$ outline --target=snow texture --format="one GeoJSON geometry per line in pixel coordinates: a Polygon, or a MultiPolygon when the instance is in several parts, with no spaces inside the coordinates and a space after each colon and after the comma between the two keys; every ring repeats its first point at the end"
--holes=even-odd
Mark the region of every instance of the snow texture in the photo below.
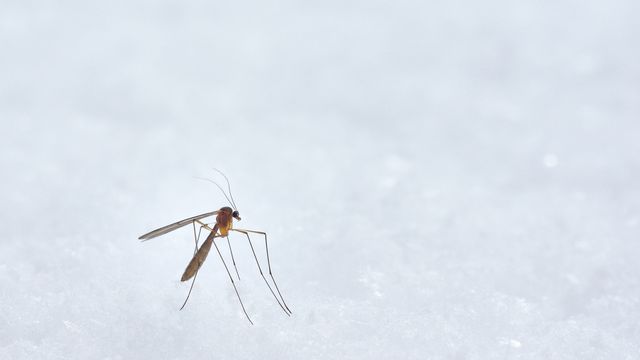
{"type": "MultiPolygon", "coordinates": [[[[335,1],[42,1],[0,0],[0,164],[2,184],[0,188],[0,359],[640,359],[640,186],[640,63],[638,1],[335,1]],[[228,205],[216,187],[193,177],[221,178],[210,169],[215,166],[226,172],[243,219],[236,226],[268,231],[274,275],[294,314],[289,318],[280,310],[258,273],[245,238],[234,233],[231,238],[241,278],[237,285],[255,326],[245,320],[226,273],[213,250],[198,277],[189,305],[178,312],[190,284],[178,281],[194,250],[190,227],[141,244],[136,237],[162,225],[228,205]]],[[[253,237],[265,266],[260,237],[253,237]]]]}

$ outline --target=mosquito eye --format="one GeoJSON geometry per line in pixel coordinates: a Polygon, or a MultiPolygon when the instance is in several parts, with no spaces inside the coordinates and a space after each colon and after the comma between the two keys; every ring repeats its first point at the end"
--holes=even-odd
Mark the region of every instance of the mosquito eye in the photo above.
{"type": "Polygon", "coordinates": [[[238,211],[234,211],[232,214],[233,217],[238,217],[239,216],[239,212],[238,211]]]}

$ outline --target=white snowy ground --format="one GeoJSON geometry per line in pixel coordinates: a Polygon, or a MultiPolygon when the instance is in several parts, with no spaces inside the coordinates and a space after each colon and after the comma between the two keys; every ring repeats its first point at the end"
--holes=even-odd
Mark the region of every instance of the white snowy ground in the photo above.
{"type": "Polygon", "coordinates": [[[156,1],[60,2],[0,0],[0,218],[0,359],[640,359],[640,140],[640,30],[638,1],[458,1],[454,2],[360,1],[266,2],[156,1]],[[245,320],[220,262],[213,252],[201,271],[188,307],[178,311],[189,285],[178,281],[193,251],[190,227],[143,244],[136,237],[161,225],[227,205],[216,187],[192,177],[213,177],[213,165],[228,173],[243,220],[237,226],[269,231],[274,272],[294,315],[287,319],[262,283],[244,238],[232,236],[242,278],[238,286],[255,326],[245,320]]]}

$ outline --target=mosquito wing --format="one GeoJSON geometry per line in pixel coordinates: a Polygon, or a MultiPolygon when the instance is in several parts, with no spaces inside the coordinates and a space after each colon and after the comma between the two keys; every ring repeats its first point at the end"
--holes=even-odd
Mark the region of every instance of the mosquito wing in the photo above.
{"type": "Polygon", "coordinates": [[[218,210],[213,212],[210,212],[198,215],[176,222],[157,229],[145,234],[140,236],[139,240],[145,241],[163,235],[167,233],[175,230],[187,225],[191,224],[193,221],[198,220],[214,215],[218,214],[218,210]]]}

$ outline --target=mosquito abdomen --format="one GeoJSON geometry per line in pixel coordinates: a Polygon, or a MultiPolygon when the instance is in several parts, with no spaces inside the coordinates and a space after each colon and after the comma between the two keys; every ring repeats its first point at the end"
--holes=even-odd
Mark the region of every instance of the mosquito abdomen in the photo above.
{"type": "Polygon", "coordinates": [[[214,227],[214,231],[212,231],[192,259],[185,270],[181,278],[181,281],[186,281],[192,278],[196,273],[205,261],[210,249],[217,230],[214,227]]]}

